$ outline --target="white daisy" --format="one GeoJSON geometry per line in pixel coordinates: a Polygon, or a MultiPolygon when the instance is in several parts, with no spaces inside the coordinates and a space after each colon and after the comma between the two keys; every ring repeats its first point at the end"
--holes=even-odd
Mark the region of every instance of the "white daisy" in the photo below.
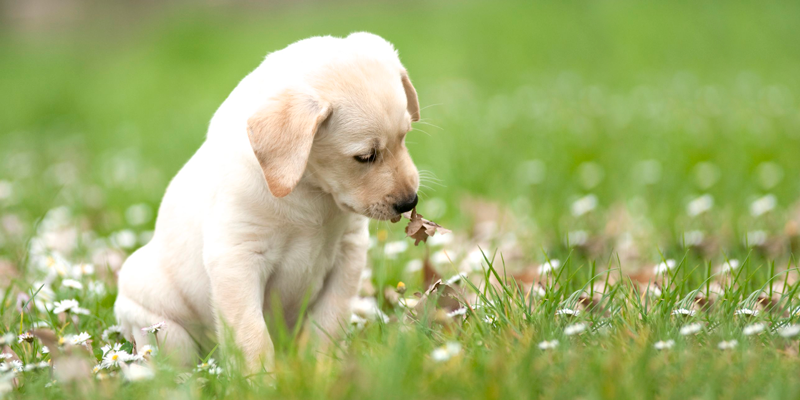
{"type": "Polygon", "coordinates": [[[556,310],[555,315],[560,315],[577,316],[580,314],[580,310],[574,309],[565,308],[563,309],[556,310]]]}
{"type": "Polygon", "coordinates": [[[729,341],[723,341],[719,342],[717,347],[722,350],[726,350],[735,348],[738,344],[738,340],[733,339],[729,341]]]}
{"type": "Polygon", "coordinates": [[[725,273],[725,272],[729,272],[737,269],[740,265],[740,261],[736,259],[730,259],[725,262],[720,268],[720,272],[725,273]]]}
{"type": "Polygon", "coordinates": [[[672,348],[675,344],[675,340],[669,339],[671,340],[663,341],[659,341],[654,344],[654,348],[658,350],[663,350],[672,348]]]}
{"type": "Polygon", "coordinates": [[[113,350],[105,354],[101,362],[100,367],[104,369],[107,369],[112,367],[116,367],[132,358],[132,355],[125,351],[119,350],[113,350]]]}
{"type": "Polygon", "coordinates": [[[573,216],[578,217],[583,215],[593,210],[597,207],[598,201],[596,196],[592,194],[589,194],[574,201],[571,206],[571,211],[573,216]]]}
{"type": "Polygon", "coordinates": [[[750,209],[751,215],[757,217],[762,215],[772,210],[776,207],[777,203],[776,196],[769,194],[756,200],[750,205],[750,209]]]}
{"type": "Polygon", "coordinates": [[[146,366],[134,363],[127,366],[122,370],[123,376],[126,380],[132,382],[136,381],[149,380],[155,377],[155,372],[150,368],[146,366]]]}
{"type": "Polygon", "coordinates": [[[433,351],[431,354],[431,358],[435,361],[442,362],[446,361],[459,354],[461,350],[461,345],[457,342],[451,342],[446,342],[446,344],[435,349],[433,351]]]}
{"type": "Polygon", "coordinates": [[[467,276],[468,276],[466,272],[460,272],[460,273],[453,275],[444,282],[448,285],[452,285],[460,283],[463,280],[467,278],[467,276]]]}
{"type": "Polygon", "coordinates": [[[783,337],[793,337],[799,334],[800,334],[800,325],[793,324],[793,325],[784,326],[778,330],[778,334],[783,337]]]}
{"type": "Polygon", "coordinates": [[[210,358],[204,363],[198,364],[194,371],[197,372],[201,372],[205,371],[211,374],[216,375],[220,375],[222,371],[221,367],[218,366],[214,358],[210,358]]]}
{"type": "Polygon", "coordinates": [[[757,324],[752,324],[747,326],[743,328],[743,334],[747,336],[754,335],[758,334],[764,331],[766,327],[763,323],[755,323],[757,324]]]}
{"type": "Polygon", "coordinates": [[[538,271],[539,275],[546,275],[555,272],[560,266],[560,260],[556,259],[552,259],[538,267],[538,271]]]}
{"type": "Polygon", "coordinates": [[[713,207],[714,201],[712,195],[705,194],[689,202],[687,206],[687,213],[692,217],[697,216],[709,210],[713,207]]]}
{"type": "Polygon", "coordinates": [[[462,307],[447,313],[447,316],[453,318],[457,316],[462,316],[466,314],[467,310],[467,308],[466,307],[462,307]]]}
{"type": "Polygon", "coordinates": [[[45,361],[40,361],[42,362],[36,363],[28,364],[24,366],[24,370],[26,371],[30,371],[34,370],[39,369],[49,368],[50,366],[49,362],[45,361]]]}
{"type": "Polygon", "coordinates": [[[703,326],[701,323],[692,323],[690,324],[684,325],[680,330],[680,334],[685,336],[688,335],[692,335],[697,333],[701,331],[703,326]]]}
{"type": "Polygon", "coordinates": [[[68,312],[75,314],[89,315],[89,310],[79,307],[79,302],[73,298],[68,300],[58,301],[54,303],[55,307],[53,310],[53,313],[58,314],[68,312]]]}
{"type": "Polygon", "coordinates": [[[539,349],[544,350],[552,349],[556,348],[559,344],[559,340],[554,339],[550,341],[543,341],[538,344],[539,349]]]}
{"type": "Polygon", "coordinates": [[[151,346],[150,344],[142,346],[142,348],[137,352],[141,355],[146,356],[155,355],[156,351],[156,349],[151,346]]]}
{"type": "Polygon", "coordinates": [[[31,343],[36,338],[29,332],[25,332],[18,336],[18,343],[26,342],[31,343]]]}
{"type": "Polygon", "coordinates": [[[121,326],[117,325],[114,325],[109,327],[103,331],[101,337],[103,340],[107,342],[111,340],[112,336],[117,337],[122,334],[122,330],[121,326]]]}
{"type": "Polygon", "coordinates": [[[405,252],[408,248],[408,243],[405,239],[401,241],[395,241],[386,243],[384,247],[384,252],[387,257],[392,259],[397,257],[398,254],[405,252]]]}
{"type": "Polygon", "coordinates": [[[83,332],[77,335],[69,335],[63,338],[65,342],[71,345],[84,345],[92,337],[87,332],[83,332]]]}
{"type": "Polygon", "coordinates": [[[694,316],[696,312],[695,310],[690,310],[682,308],[679,308],[672,311],[672,315],[673,315],[694,316]]]}
{"type": "Polygon", "coordinates": [[[758,315],[758,310],[754,310],[746,308],[742,308],[742,309],[735,310],[734,315],[754,316],[758,315]]]}
{"type": "Polygon", "coordinates": [[[654,273],[657,274],[662,274],[670,270],[674,269],[676,265],[676,261],[673,259],[667,259],[654,267],[654,273]]]}
{"type": "Polygon", "coordinates": [[[367,321],[367,320],[361,317],[356,314],[351,314],[350,324],[356,328],[358,330],[363,329],[367,321]]]}
{"type": "Polygon", "coordinates": [[[12,357],[13,357],[13,355],[9,353],[0,353],[0,361],[4,361],[12,357]]]}
{"type": "Polygon", "coordinates": [[[82,290],[84,285],[80,282],[74,279],[65,279],[61,282],[62,286],[78,290],[82,290]]]}
{"type": "Polygon", "coordinates": [[[576,324],[568,325],[568,326],[564,328],[564,334],[568,336],[570,336],[583,333],[586,329],[587,328],[586,324],[582,323],[578,323],[576,324]]]}
{"type": "Polygon", "coordinates": [[[164,321],[145,327],[140,330],[145,333],[150,333],[154,334],[158,332],[163,329],[166,325],[164,321]]]}

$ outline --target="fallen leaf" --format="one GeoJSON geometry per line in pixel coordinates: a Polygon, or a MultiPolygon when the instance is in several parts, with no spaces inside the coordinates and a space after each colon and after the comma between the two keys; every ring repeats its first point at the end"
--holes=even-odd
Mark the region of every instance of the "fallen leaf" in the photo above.
{"type": "MultiPolygon", "coordinates": [[[[450,230],[445,229],[440,225],[434,222],[424,219],[422,215],[417,213],[415,208],[408,212],[401,215],[409,219],[409,223],[405,229],[407,236],[415,239],[415,247],[421,242],[419,241],[426,242],[428,237],[435,235],[436,233],[443,234],[450,233],[450,230]]],[[[391,221],[395,222],[399,221],[399,217],[391,221]]]]}

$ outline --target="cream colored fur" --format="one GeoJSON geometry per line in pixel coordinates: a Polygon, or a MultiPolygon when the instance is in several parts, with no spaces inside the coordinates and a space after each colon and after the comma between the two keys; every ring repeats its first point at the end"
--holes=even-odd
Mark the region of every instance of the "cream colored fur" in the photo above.
{"type": "Polygon", "coordinates": [[[160,207],[153,240],[130,256],[119,273],[119,294],[114,308],[125,335],[140,347],[154,340],[140,329],[163,320],[167,325],[157,336],[163,352],[174,353],[187,363],[222,340],[227,326],[252,371],[273,366],[274,349],[266,323],[278,308],[290,327],[296,323],[305,298],[309,305],[309,320],[305,324],[334,337],[349,318],[349,302],[356,293],[368,246],[368,217],[383,220],[397,216],[394,205],[416,194],[419,176],[404,144],[405,135],[420,115],[415,91],[392,45],[376,35],[358,32],[345,38],[317,37],[303,40],[268,55],[261,65],[241,81],[213,116],[205,142],[171,182],[160,207]],[[367,157],[374,152],[374,162],[361,163],[353,157],[367,157]]]}

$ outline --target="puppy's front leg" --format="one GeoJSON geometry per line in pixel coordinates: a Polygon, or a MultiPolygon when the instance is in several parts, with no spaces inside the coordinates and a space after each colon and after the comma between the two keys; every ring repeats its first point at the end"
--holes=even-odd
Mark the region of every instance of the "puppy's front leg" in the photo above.
{"type": "Polygon", "coordinates": [[[263,303],[265,286],[269,273],[268,267],[258,248],[260,242],[234,236],[214,235],[216,242],[207,244],[205,255],[206,269],[210,279],[213,303],[217,316],[217,333],[219,342],[224,345],[226,338],[226,332],[232,333],[236,345],[243,355],[246,363],[245,367],[248,372],[257,372],[265,368],[270,372],[274,365],[274,348],[263,315],[263,303]],[[236,245],[226,245],[231,240],[239,239],[236,245]]]}
{"type": "Polygon", "coordinates": [[[366,218],[356,217],[349,229],[343,235],[335,263],[325,282],[325,286],[310,312],[310,318],[313,329],[319,337],[325,339],[329,337],[335,339],[341,334],[342,327],[346,326],[349,319],[351,310],[350,303],[352,298],[357,294],[362,271],[366,264],[367,254],[369,243],[368,222],[366,218]]]}

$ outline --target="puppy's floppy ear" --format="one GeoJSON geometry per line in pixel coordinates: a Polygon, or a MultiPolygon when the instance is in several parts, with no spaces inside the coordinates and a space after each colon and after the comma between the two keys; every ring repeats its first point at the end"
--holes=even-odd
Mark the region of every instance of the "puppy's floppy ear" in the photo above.
{"type": "Polygon", "coordinates": [[[332,113],[330,104],[314,95],[293,89],[288,89],[269,100],[267,104],[248,119],[248,135],[252,148],[261,167],[271,193],[276,197],[283,197],[289,194],[296,186],[304,173],[315,135],[320,125],[332,113]]]}
{"type": "Polygon", "coordinates": [[[416,122],[420,120],[420,110],[418,98],[416,91],[410,80],[406,71],[402,71],[401,76],[402,82],[407,99],[407,109],[411,117],[411,120],[416,122]]]}

